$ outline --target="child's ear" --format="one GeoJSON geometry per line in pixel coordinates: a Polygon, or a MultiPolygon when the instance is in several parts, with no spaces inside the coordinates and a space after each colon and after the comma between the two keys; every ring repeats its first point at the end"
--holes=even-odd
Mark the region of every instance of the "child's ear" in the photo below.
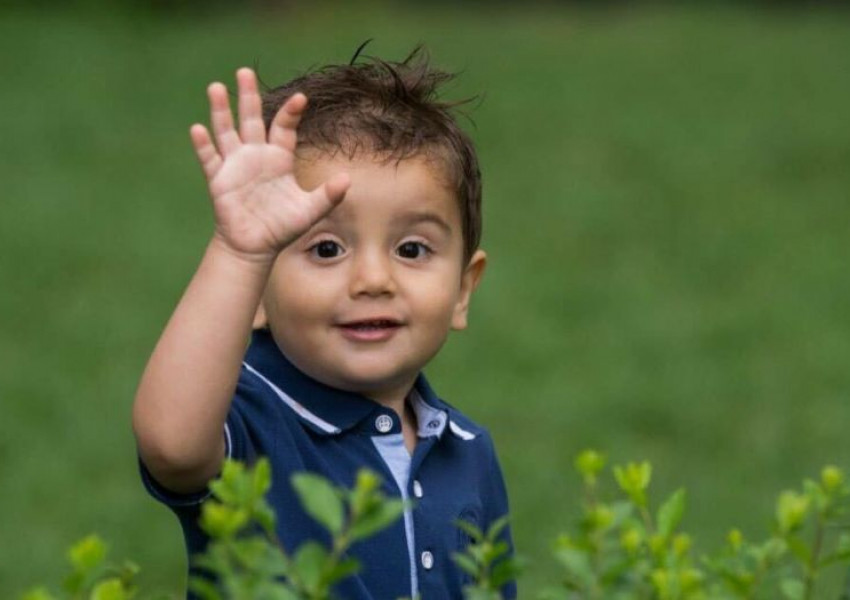
{"type": "Polygon", "coordinates": [[[466,328],[468,323],[468,311],[470,299],[473,292],[479,284],[485,270],[487,259],[486,253],[479,249],[473,255],[470,259],[462,275],[460,293],[453,313],[451,325],[452,329],[457,330],[462,330],[466,328]]]}
{"type": "Polygon", "coordinates": [[[262,300],[258,304],[253,320],[252,327],[254,330],[261,329],[268,327],[268,319],[264,304],[262,300]]]}

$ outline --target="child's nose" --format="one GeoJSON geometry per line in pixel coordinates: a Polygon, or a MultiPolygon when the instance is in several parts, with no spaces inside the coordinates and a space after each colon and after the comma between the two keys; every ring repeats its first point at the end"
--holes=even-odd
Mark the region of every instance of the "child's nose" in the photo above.
{"type": "Polygon", "coordinates": [[[352,297],[363,295],[369,296],[392,295],[396,290],[392,270],[391,258],[381,251],[376,249],[359,252],[354,258],[352,274],[350,282],[350,293],[352,297]]]}

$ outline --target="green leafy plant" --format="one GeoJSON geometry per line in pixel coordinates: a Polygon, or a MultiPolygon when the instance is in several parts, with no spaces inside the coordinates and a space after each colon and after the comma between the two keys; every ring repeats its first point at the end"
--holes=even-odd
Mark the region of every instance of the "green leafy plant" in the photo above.
{"type": "Polygon", "coordinates": [[[358,472],[353,490],[336,487],[322,477],[308,473],[294,474],[291,482],[308,514],[331,534],[331,545],[327,548],[316,540],[307,541],[291,553],[281,545],[275,534],[275,515],[264,498],[271,485],[271,470],[267,459],[261,459],[251,471],[235,461],[226,462],[220,478],[211,484],[212,498],[203,505],[200,525],[213,540],[205,554],[197,559],[196,564],[217,576],[217,584],[198,576],[189,583],[194,592],[206,600],[243,599],[298,600],[324,600],[330,597],[333,585],[356,572],[360,567],[357,561],[345,555],[352,544],[373,535],[399,518],[405,509],[401,501],[387,498],[380,490],[380,478],[366,469],[358,472]]]}
{"type": "Polygon", "coordinates": [[[473,524],[459,520],[456,525],[470,536],[471,542],[463,552],[453,554],[453,560],[461,569],[471,576],[472,583],[464,587],[464,597],[468,600],[498,600],[502,598],[501,591],[504,585],[516,579],[521,569],[519,559],[508,554],[510,549],[506,541],[499,538],[509,522],[506,515],[492,524],[486,533],[473,524]]]}
{"type": "Polygon", "coordinates": [[[776,506],[773,531],[764,541],[750,542],[736,529],[730,530],[725,547],[714,556],[696,555],[690,535],[679,530],[687,506],[684,489],[675,490],[654,512],[648,499],[653,467],[648,462],[630,463],[611,469],[620,495],[609,501],[602,499],[600,479],[606,467],[606,457],[597,451],[587,450],[576,457],[575,466],[584,483],[581,515],[573,532],[563,535],[555,542],[554,555],[564,570],[560,589],[547,591],[547,597],[572,599],[687,600],[765,599],[813,600],[817,582],[826,568],[847,563],[850,558],[850,534],[843,532],[850,493],[841,470],[836,467],[824,467],[819,481],[806,480],[800,490],[789,490],[780,494],[776,506]]]}
{"type": "Polygon", "coordinates": [[[21,596],[21,600],[57,600],[61,599],[74,600],[129,600],[135,597],[136,591],[135,579],[139,569],[134,563],[127,561],[117,566],[108,562],[108,545],[97,535],[89,535],[72,546],[66,554],[70,567],[70,573],[65,577],[61,594],[55,594],[44,587],[35,588],[21,596]]]}
{"type": "MultiPolygon", "coordinates": [[[[251,468],[233,460],[225,463],[220,477],[210,484],[211,497],[203,504],[200,524],[211,540],[206,552],[194,559],[196,564],[215,577],[216,582],[202,577],[193,577],[189,586],[198,596],[207,600],[329,600],[333,585],[358,571],[360,564],[346,554],[352,544],[375,534],[397,520],[406,508],[402,501],[388,498],[381,492],[381,479],[369,470],[360,471],[351,490],[335,486],[322,477],[308,473],[294,474],[291,482],[306,512],[326,529],[332,538],[329,548],[314,540],[308,541],[290,553],[280,543],[275,534],[275,514],[264,498],[271,487],[271,469],[267,459],[261,459],[251,468]]],[[[35,588],[20,596],[21,600],[128,600],[138,597],[134,580],[139,568],[128,562],[118,567],[107,564],[107,546],[98,536],[89,536],[73,546],[69,552],[71,571],[65,582],[62,595],[55,595],[44,587],[35,588]]]]}
{"type": "MultiPolygon", "coordinates": [[[[850,502],[850,491],[843,472],[835,466],[825,467],[817,480],[805,480],[800,488],[781,492],[776,503],[772,530],[764,540],[748,541],[738,529],[731,529],[722,548],[714,554],[697,553],[692,538],[681,529],[688,499],[684,489],[675,490],[655,508],[651,500],[652,464],[634,461],[607,469],[607,459],[601,452],[585,450],[574,461],[584,488],[574,528],[556,539],[552,553],[562,570],[558,585],[542,593],[543,598],[572,600],[814,600],[825,571],[850,567],[850,533],[845,522],[850,502]]],[[[196,563],[217,577],[217,583],[194,577],[190,586],[204,600],[329,600],[335,584],[358,571],[360,565],[347,554],[352,544],[377,533],[401,517],[406,505],[382,494],[379,476],[365,470],[358,473],[353,489],[343,489],[310,472],[295,474],[291,482],[307,513],[329,533],[330,544],[309,541],[291,551],[282,547],[275,535],[275,516],[265,498],[272,482],[269,462],[260,459],[252,468],[228,460],[219,479],[210,484],[212,496],[202,507],[201,525],[212,539],[207,551],[196,563]]],[[[23,600],[130,600],[139,597],[135,579],[139,569],[129,561],[116,566],[109,563],[106,543],[91,535],[74,545],[67,555],[71,569],[59,594],[40,586],[19,597],[23,600]]],[[[452,555],[456,563],[472,580],[464,589],[465,600],[500,600],[502,587],[517,576],[520,564],[501,537],[508,519],[500,519],[485,532],[470,523],[457,523],[472,541],[464,551],[452,555]]],[[[849,588],[838,600],[850,600],[849,588]]]]}

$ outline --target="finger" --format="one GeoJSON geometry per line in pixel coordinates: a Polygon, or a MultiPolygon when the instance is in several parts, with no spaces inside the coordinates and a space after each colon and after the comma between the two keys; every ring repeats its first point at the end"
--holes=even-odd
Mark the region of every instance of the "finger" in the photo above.
{"type": "Polygon", "coordinates": [[[242,68],[236,72],[239,94],[238,112],[239,116],[239,129],[242,143],[262,143],[266,141],[266,133],[262,118],[261,99],[258,92],[256,76],[250,68],[242,68]]]}
{"type": "Polygon", "coordinates": [[[222,163],[222,159],[213,143],[207,128],[199,124],[195,124],[190,129],[190,135],[197,157],[208,180],[212,178],[218,171],[222,163]]]}
{"type": "Polygon", "coordinates": [[[350,176],[346,173],[338,173],[326,182],[309,193],[308,196],[317,211],[316,221],[323,217],[337,206],[344,198],[346,193],[350,186],[350,176]]]}
{"type": "Polygon", "coordinates": [[[303,113],[307,105],[307,99],[305,95],[301,93],[296,93],[286,101],[275,116],[270,127],[269,138],[269,142],[280,146],[291,151],[295,150],[297,140],[296,129],[303,113]]]}
{"type": "Polygon", "coordinates": [[[223,84],[215,82],[208,87],[208,94],[211,110],[211,123],[216,143],[221,154],[225,156],[237,149],[240,145],[240,139],[234,128],[233,118],[230,107],[226,88],[223,84]]]}

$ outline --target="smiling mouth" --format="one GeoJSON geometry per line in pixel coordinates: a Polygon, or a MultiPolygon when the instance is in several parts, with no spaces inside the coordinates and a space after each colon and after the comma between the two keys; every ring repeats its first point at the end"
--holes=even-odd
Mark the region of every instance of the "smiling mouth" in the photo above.
{"type": "Polygon", "coordinates": [[[374,331],[390,329],[399,327],[401,324],[397,321],[386,319],[377,319],[373,320],[367,320],[344,323],[339,326],[342,328],[355,331],[374,331]]]}
{"type": "Polygon", "coordinates": [[[339,325],[339,328],[343,336],[350,341],[356,343],[367,343],[371,344],[390,340],[401,327],[402,323],[392,319],[381,319],[379,318],[347,322],[339,325]]]}

